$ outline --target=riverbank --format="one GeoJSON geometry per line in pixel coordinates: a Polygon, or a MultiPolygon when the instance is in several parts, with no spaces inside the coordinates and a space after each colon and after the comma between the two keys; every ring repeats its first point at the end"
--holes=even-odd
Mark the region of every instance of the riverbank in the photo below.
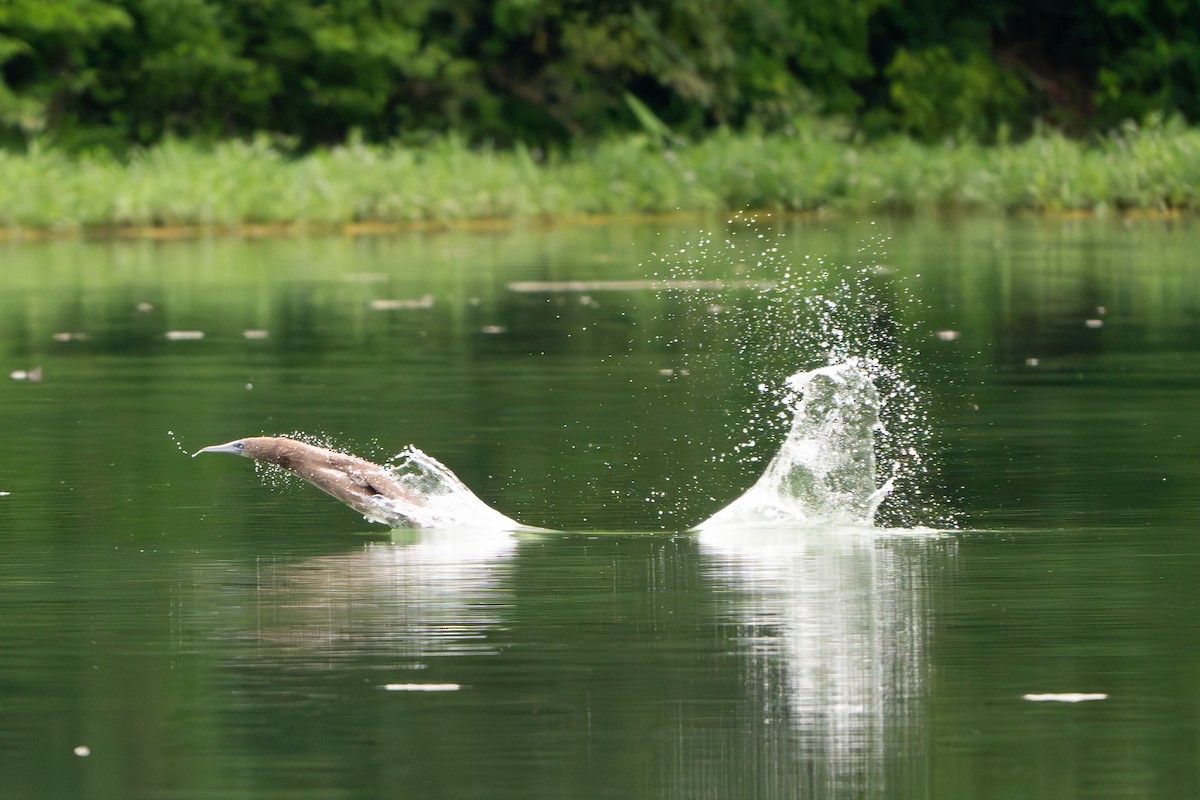
{"type": "Polygon", "coordinates": [[[204,147],[171,141],[122,161],[107,155],[71,156],[48,148],[0,155],[0,235],[7,239],[86,235],[176,236],[200,232],[270,235],[332,231],[358,233],[427,226],[507,224],[598,216],[753,209],[838,215],[939,212],[1032,213],[1190,213],[1200,208],[1200,130],[1170,122],[1146,127],[1131,126],[1088,144],[1049,131],[1017,144],[923,144],[901,138],[863,145],[849,143],[825,128],[770,135],[719,133],[697,143],[669,145],[642,134],[561,154],[472,148],[451,137],[421,147],[348,145],[290,158],[263,139],[204,147]]]}

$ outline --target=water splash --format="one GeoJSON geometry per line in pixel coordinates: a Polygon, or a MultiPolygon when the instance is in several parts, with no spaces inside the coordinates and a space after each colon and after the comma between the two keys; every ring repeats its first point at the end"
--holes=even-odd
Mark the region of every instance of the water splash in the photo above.
{"type": "Polygon", "coordinates": [[[167,434],[174,444],[177,449],[182,453],[186,455],[190,455],[188,450],[183,446],[175,432],[168,429],[167,434]]]}
{"type": "MultiPolygon", "coordinates": [[[[254,461],[254,470],[261,483],[276,492],[288,492],[307,485],[303,478],[274,464],[262,461],[254,461]]],[[[272,434],[302,442],[317,447],[349,455],[358,455],[337,442],[332,436],[322,433],[313,433],[297,430],[272,434]]]]}
{"type": "MultiPolygon", "coordinates": [[[[744,382],[750,402],[734,416],[733,441],[709,455],[711,470],[700,470],[681,481],[665,477],[645,492],[648,518],[675,503],[685,510],[699,498],[712,498],[714,475],[724,463],[737,463],[744,486],[759,463],[770,462],[755,484],[740,497],[696,527],[705,529],[742,524],[824,524],[954,527],[954,517],[927,487],[933,475],[931,426],[926,405],[914,379],[914,360],[905,342],[919,334],[919,306],[883,260],[887,237],[873,233],[859,251],[854,263],[841,265],[781,245],[784,234],[751,216],[740,215],[729,221],[726,236],[706,231],[659,257],[656,280],[627,283],[562,283],[521,285],[517,290],[560,291],[652,289],[676,296],[663,320],[672,333],[659,337],[671,366],[659,371],[672,375],[709,374],[709,380],[744,382]],[[798,364],[816,367],[794,373],[798,364]]],[[[412,446],[388,462],[398,481],[412,490],[416,502],[380,499],[368,519],[395,527],[512,530],[524,527],[484,503],[443,464],[412,446]]],[[[282,489],[296,479],[276,467],[258,466],[264,481],[282,489]]],[[[331,449],[339,449],[326,439],[293,432],[287,436],[331,449]]]]}
{"type": "Polygon", "coordinates": [[[700,530],[736,526],[840,524],[870,526],[879,505],[894,486],[891,480],[877,487],[875,437],[880,430],[880,400],[868,362],[852,358],[846,362],[792,375],[785,383],[789,394],[784,401],[791,411],[792,423],[786,439],[758,481],[740,497],[696,527],[700,530]]]}
{"type": "MultiPolygon", "coordinates": [[[[378,458],[381,446],[373,439],[364,449],[368,457],[379,459],[412,499],[374,497],[374,507],[363,517],[369,521],[395,528],[465,529],[479,531],[525,531],[538,529],[522,525],[489,506],[469,489],[450,469],[435,458],[411,445],[388,459],[378,458]]],[[[287,491],[306,484],[302,478],[274,464],[257,460],[254,465],[258,478],[268,487],[277,491],[287,491]]],[[[327,435],[291,431],[279,435],[325,449],[350,455],[355,455],[327,435]]]]}
{"type": "MultiPolygon", "coordinates": [[[[735,275],[754,291],[697,293],[697,307],[685,308],[673,324],[680,333],[664,343],[678,364],[696,374],[731,367],[730,380],[744,382],[748,402],[737,416],[731,445],[710,454],[714,467],[731,461],[746,468],[770,459],[771,466],[751,491],[763,503],[764,483],[779,475],[797,449],[797,435],[809,446],[833,450],[848,437],[862,454],[871,453],[870,471],[863,472],[852,504],[831,507],[831,497],[815,498],[784,480],[775,489],[785,495],[790,484],[800,494],[776,508],[777,517],[798,520],[821,518],[854,519],[868,525],[879,508],[879,522],[890,527],[953,527],[954,517],[930,485],[936,482],[936,465],[929,460],[935,446],[927,404],[917,384],[921,369],[907,342],[921,335],[921,306],[886,260],[888,237],[870,225],[854,257],[846,264],[785,244],[787,234],[767,215],[739,214],[728,220],[724,233],[705,232],[658,257],[657,274],[673,279],[704,280],[716,275],[735,275]],[[838,402],[858,403],[877,421],[870,431],[798,430],[806,425],[802,417],[822,403],[798,404],[797,382],[831,378],[824,368],[841,369],[857,373],[838,396],[838,402]],[[717,363],[711,351],[692,343],[701,339],[723,341],[730,367],[717,363]],[[888,490],[880,493],[876,468],[888,490]],[[690,338],[699,319],[701,337],[690,338]],[[783,442],[778,455],[770,452],[775,442],[783,442]]],[[[838,420],[850,414],[848,407],[839,410],[838,420]]],[[[690,493],[712,490],[697,484],[690,493]]],[[[849,460],[865,469],[866,460],[849,460]]]]}
{"type": "Polygon", "coordinates": [[[489,506],[470,490],[448,467],[419,449],[411,445],[390,460],[386,465],[398,482],[410,492],[413,500],[379,498],[379,515],[368,519],[396,527],[439,528],[461,528],[509,531],[527,528],[489,506]]]}

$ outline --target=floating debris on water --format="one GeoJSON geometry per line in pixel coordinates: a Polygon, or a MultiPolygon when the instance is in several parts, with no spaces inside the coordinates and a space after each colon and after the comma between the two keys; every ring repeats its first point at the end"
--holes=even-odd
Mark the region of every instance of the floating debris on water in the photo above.
{"type": "Polygon", "coordinates": [[[200,340],[204,339],[205,335],[204,331],[194,330],[173,330],[165,332],[164,337],[170,341],[187,341],[200,340]]]}
{"type": "Polygon", "coordinates": [[[732,280],[667,279],[641,280],[627,280],[557,281],[521,281],[509,283],[507,288],[511,291],[519,293],[578,293],[608,291],[665,291],[672,290],[695,291],[715,291],[737,289],[769,290],[775,286],[774,281],[732,280]]]}
{"type": "Polygon", "coordinates": [[[426,309],[434,307],[434,295],[425,293],[421,298],[415,299],[374,299],[369,302],[369,306],[372,310],[383,311],[426,309]]]}
{"type": "Polygon", "coordinates": [[[264,329],[250,329],[243,331],[243,338],[250,340],[260,340],[268,338],[269,332],[264,329]]]}
{"type": "Polygon", "coordinates": [[[385,684],[382,688],[387,691],[406,691],[429,692],[444,692],[457,691],[461,689],[461,685],[452,683],[431,683],[427,684],[413,683],[394,683],[390,684],[385,684]]]}
{"type": "Polygon", "coordinates": [[[84,332],[54,332],[51,338],[56,341],[62,342],[77,341],[83,341],[88,338],[88,334],[84,332]]]}
{"type": "Polygon", "coordinates": [[[73,752],[75,756],[80,757],[87,757],[91,755],[91,751],[89,747],[85,745],[80,745],[73,748],[73,752]]]}
{"type": "Polygon", "coordinates": [[[1025,359],[1025,365],[1029,367],[1037,367],[1040,363],[1040,359],[1034,357],[1030,357],[1025,359]]]}
{"type": "Polygon", "coordinates": [[[1105,700],[1109,698],[1108,693],[1029,693],[1022,696],[1024,700],[1034,702],[1052,702],[1075,703],[1081,702],[1105,700]]]}
{"type": "Polygon", "coordinates": [[[488,325],[480,329],[481,333],[489,335],[497,335],[507,333],[507,329],[505,326],[497,325],[488,325]]]}
{"type": "Polygon", "coordinates": [[[15,370],[10,373],[10,379],[17,381],[25,381],[33,383],[40,383],[43,377],[42,367],[37,367],[29,370],[15,370]]]}
{"type": "Polygon", "coordinates": [[[940,341],[949,342],[957,341],[961,335],[959,331],[955,330],[940,330],[935,332],[935,335],[940,341]]]}
{"type": "Polygon", "coordinates": [[[1085,322],[1086,327],[1090,329],[1098,329],[1104,327],[1104,321],[1101,319],[1094,318],[1092,319],[1087,319],[1085,322]]]}

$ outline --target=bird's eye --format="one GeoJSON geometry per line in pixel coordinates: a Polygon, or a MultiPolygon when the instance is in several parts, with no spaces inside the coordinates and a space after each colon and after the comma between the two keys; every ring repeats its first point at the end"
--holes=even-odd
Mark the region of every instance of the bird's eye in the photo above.
{"type": "Polygon", "coordinates": [[[235,443],[234,447],[240,450],[244,449],[245,445],[244,442],[238,442],[236,443],[235,443]]]}

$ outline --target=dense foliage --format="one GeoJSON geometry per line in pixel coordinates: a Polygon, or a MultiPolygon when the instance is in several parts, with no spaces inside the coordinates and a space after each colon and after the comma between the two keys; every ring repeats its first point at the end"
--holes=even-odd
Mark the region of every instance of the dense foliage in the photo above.
{"type": "Polygon", "coordinates": [[[987,140],[1000,130],[1023,135],[1038,119],[1079,133],[1160,111],[1200,120],[1200,4],[1178,0],[1085,0],[1055,4],[961,0],[478,0],[3,0],[0,4],[0,139],[11,145],[44,138],[65,145],[152,143],[167,134],[212,138],[268,132],[305,145],[340,142],[356,130],[369,140],[403,139],[452,129],[475,141],[548,143],[648,126],[688,137],[719,126],[785,129],[795,118],[816,113],[842,116],[870,135],[899,130],[930,140],[964,132],[987,140]]]}
{"type": "Polygon", "coordinates": [[[389,230],[411,224],[441,224],[474,220],[547,220],[582,215],[693,211],[717,213],[747,208],[793,212],[870,214],[945,211],[1024,212],[1200,211],[1200,131],[1174,120],[1145,127],[1130,124],[1089,144],[1044,130],[1019,143],[984,146],[972,142],[921,144],[903,136],[864,145],[850,145],[820,126],[784,133],[761,134],[720,131],[692,144],[664,148],[643,133],[613,138],[534,159],[526,145],[505,149],[470,146],[454,135],[411,148],[400,143],[339,145],[288,158],[265,136],[204,146],[172,139],[122,158],[100,151],[71,155],[58,148],[31,147],[26,153],[0,152],[0,239],[23,236],[28,229],[68,235],[128,227],[162,226],[234,231],[261,225],[273,230],[389,230]]]}

